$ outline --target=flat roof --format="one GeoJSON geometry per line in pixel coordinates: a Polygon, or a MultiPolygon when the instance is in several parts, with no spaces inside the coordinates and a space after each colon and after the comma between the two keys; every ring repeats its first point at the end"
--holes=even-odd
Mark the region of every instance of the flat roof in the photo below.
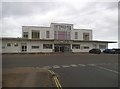
{"type": "Polygon", "coordinates": [[[84,29],[86,28],[82,29],[74,29],[73,27],[73,30],[86,30],[91,31],[93,30],[88,28],[84,29]]]}
{"type": "MultiPolygon", "coordinates": [[[[65,41],[63,40],[48,39],[33,39],[19,38],[0,38],[0,39],[5,40],[10,40],[23,41],[65,41]]],[[[67,40],[67,41],[80,42],[89,42],[102,43],[117,43],[117,41],[105,41],[91,40],[67,40]]]]}
{"type": "Polygon", "coordinates": [[[68,25],[72,25],[74,24],[65,23],[59,22],[61,23],[57,22],[59,23],[50,23],[53,24],[63,24],[68,25]]]}
{"type": "Polygon", "coordinates": [[[21,26],[24,27],[30,27],[41,28],[52,28],[50,27],[39,26],[21,26]]]}

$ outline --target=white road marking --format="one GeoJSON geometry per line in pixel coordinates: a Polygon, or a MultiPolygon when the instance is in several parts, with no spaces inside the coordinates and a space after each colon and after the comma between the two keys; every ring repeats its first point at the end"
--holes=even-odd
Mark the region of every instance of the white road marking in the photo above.
{"type": "Polygon", "coordinates": [[[88,64],[86,65],[93,66],[97,66],[94,64],[88,64]]]}
{"type": "Polygon", "coordinates": [[[78,66],[76,64],[72,64],[69,66],[76,67],[78,66]]]}
{"type": "Polygon", "coordinates": [[[44,66],[41,68],[50,69],[52,68],[49,66],[44,66]]]}
{"type": "Polygon", "coordinates": [[[102,69],[113,72],[118,74],[119,72],[106,68],[99,66],[100,69],[102,69]]]}
{"type": "Polygon", "coordinates": [[[85,66],[87,65],[81,64],[77,64],[80,66],[86,67],[85,66]]]}
{"type": "Polygon", "coordinates": [[[56,65],[51,66],[54,68],[60,68],[60,66],[56,65]]]}
{"type": "Polygon", "coordinates": [[[67,65],[62,65],[63,68],[71,67],[67,65]]]}

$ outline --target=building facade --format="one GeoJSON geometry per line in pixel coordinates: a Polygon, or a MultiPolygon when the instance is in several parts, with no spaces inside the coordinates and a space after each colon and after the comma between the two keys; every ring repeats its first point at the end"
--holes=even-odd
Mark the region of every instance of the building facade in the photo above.
{"type": "Polygon", "coordinates": [[[43,52],[89,52],[90,49],[94,48],[98,48],[102,50],[108,48],[108,43],[113,43],[115,42],[101,41],[94,41],[92,38],[93,34],[92,33],[92,29],[74,29],[74,28],[73,24],[57,23],[51,23],[50,27],[31,26],[22,26],[22,38],[2,38],[2,52],[5,53],[31,53],[38,52],[36,53],[43,52]]]}

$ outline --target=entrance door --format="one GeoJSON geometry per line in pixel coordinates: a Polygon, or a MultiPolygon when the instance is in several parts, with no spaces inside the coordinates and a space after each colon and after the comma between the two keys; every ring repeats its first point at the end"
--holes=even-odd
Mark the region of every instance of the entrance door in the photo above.
{"type": "Polygon", "coordinates": [[[27,44],[25,43],[21,43],[21,50],[22,52],[26,52],[27,50],[27,44]]]}
{"type": "Polygon", "coordinates": [[[55,52],[69,52],[70,50],[70,45],[68,44],[55,44],[54,46],[55,52]]]}

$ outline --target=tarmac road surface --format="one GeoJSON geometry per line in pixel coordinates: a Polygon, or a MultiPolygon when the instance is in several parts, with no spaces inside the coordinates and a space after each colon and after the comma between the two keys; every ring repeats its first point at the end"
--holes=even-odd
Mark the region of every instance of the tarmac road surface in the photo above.
{"type": "Polygon", "coordinates": [[[48,54],[50,55],[40,54],[19,54],[9,55],[5,54],[7,55],[3,55],[3,69],[6,68],[23,67],[43,68],[46,68],[52,70],[56,73],[57,73],[62,86],[65,87],[117,87],[118,85],[118,55],[116,54],[99,54],[101,55],[95,54],[48,54]]]}

